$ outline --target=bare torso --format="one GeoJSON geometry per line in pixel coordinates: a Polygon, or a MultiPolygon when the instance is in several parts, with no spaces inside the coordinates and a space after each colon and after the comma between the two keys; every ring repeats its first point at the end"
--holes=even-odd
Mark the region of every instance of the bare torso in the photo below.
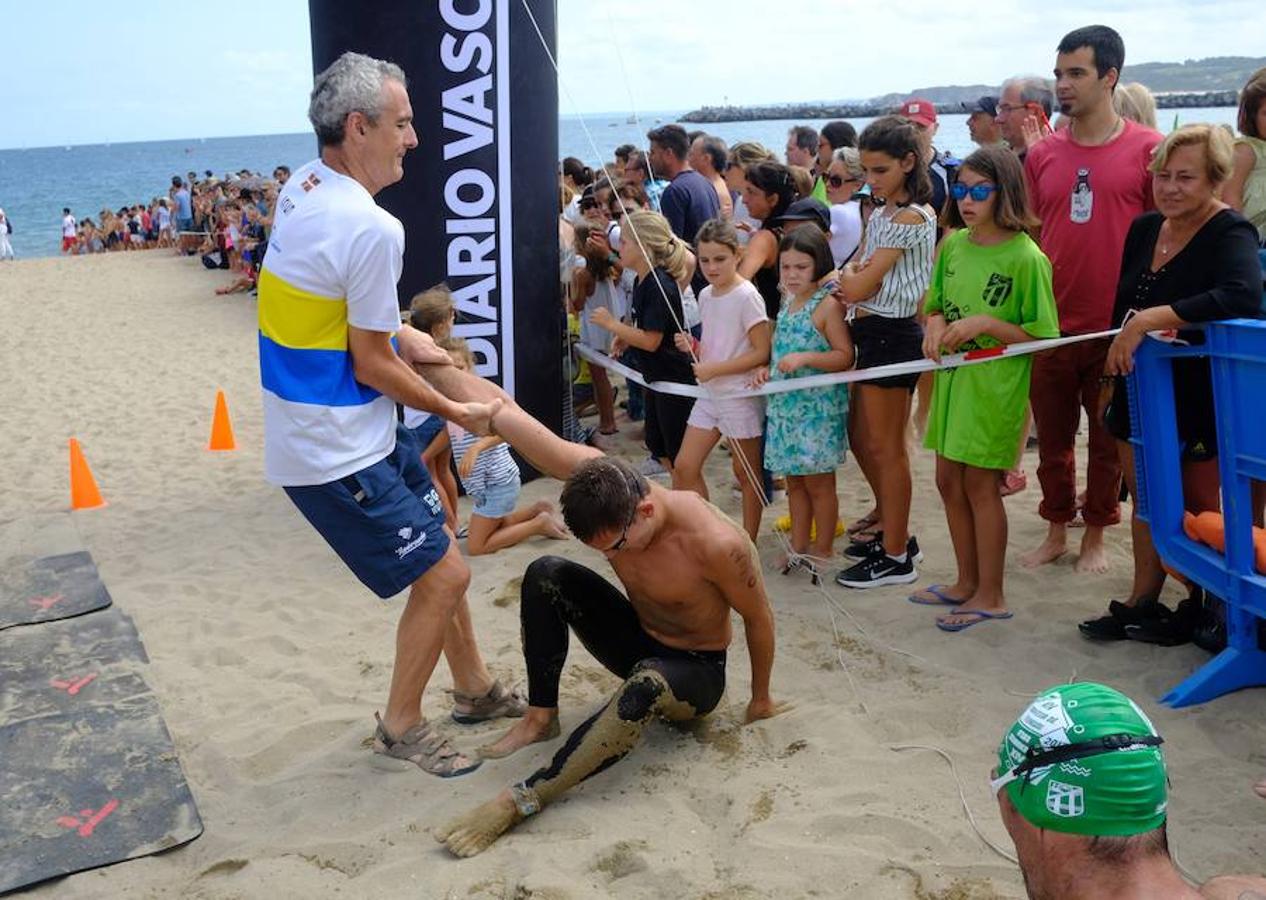
{"type": "Polygon", "coordinates": [[[609,560],[646,632],[667,646],[695,650],[719,650],[727,647],[731,639],[730,605],[715,583],[720,574],[713,571],[716,563],[709,562],[709,548],[730,545],[725,564],[736,567],[747,566],[755,579],[762,578],[755,549],[740,527],[709,503],[692,492],[668,490],[651,483],[652,496],[665,510],[668,518],[661,531],[645,549],[622,551],[609,560]]]}

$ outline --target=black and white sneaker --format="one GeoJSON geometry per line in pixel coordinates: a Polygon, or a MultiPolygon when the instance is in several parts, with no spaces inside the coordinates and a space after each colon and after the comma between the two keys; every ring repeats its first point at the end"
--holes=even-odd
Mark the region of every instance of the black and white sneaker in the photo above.
{"type": "Polygon", "coordinates": [[[863,560],[836,575],[836,583],[842,586],[855,589],[863,589],[885,585],[906,584],[916,581],[918,577],[912,557],[908,554],[906,561],[898,561],[885,553],[881,553],[863,560]]]}
{"type": "MultiPolygon", "coordinates": [[[[882,555],[884,551],[882,532],[878,532],[873,538],[867,541],[852,541],[842,554],[850,559],[864,560],[877,555],[882,555]]],[[[916,537],[912,535],[908,538],[907,549],[907,555],[917,564],[924,559],[916,537]]]]}

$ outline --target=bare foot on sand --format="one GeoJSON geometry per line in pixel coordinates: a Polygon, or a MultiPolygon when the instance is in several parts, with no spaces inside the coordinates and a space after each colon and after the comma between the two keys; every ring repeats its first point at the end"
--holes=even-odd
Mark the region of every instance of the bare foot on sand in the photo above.
{"type": "Polygon", "coordinates": [[[560,730],[557,709],[545,709],[538,707],[529,707],[524,716],[517,722],[496,742],[479,748],[477,753],[483,758],[488,759],[503,758],[531,744],[551,740],[559,736],[560,730]]]}
{"type": "Polygon", "coordinates": [[[1108,558],[1103,543],[1103,529],[1088,526],[1083,536],[1079,557],[1075,565],[1075,570],[1079,573],[1103,574],[1109,570],[1108,558]]]}
{"type": "Polygon", "coordinates": [[[488,848],[499,836],[523,818],[516,806],[510,793],[507,789],[494,798],[444,826],[434,834],[437,841],[444,844],[451,853],[462,858],[473,856],[488,848]]]}
{"type": "Polygon", "coordinates": [[[1048,534],[1041,545],[1020,557],[1021,564],[1027,568],[1033,568],[1053,562],[1065,554],[1067,549],[1065,525],[1052,523],[1049,527],[1048,534]]]}

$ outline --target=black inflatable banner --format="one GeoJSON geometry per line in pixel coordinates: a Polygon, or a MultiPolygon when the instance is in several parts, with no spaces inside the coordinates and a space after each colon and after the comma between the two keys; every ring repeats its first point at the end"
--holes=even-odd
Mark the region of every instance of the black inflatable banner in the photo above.
{"type": "MultiPolygon", "coordinates": [[[[350,3],[345,0],[309,0],[314,72],[320,72],[345,51],[352,50],[394,62],[405,71],[420,145],[405,158],[403,181],[378,194],[378,202],[403,222],[406,236],[404,271],[398,288],[403,309],[415,293],[444,280],[452,290],[460,313],[455,333],[468,341],[477,358],[477,373],[500,384],[534,415],[557,433],[562,416],[562,309],[559,291],[557,224],[558,107],[556,75],[522,0],[453,0],[350,3]]],[[[556,14],[553,0],[526,0],[553,54],[556,14]]]]}

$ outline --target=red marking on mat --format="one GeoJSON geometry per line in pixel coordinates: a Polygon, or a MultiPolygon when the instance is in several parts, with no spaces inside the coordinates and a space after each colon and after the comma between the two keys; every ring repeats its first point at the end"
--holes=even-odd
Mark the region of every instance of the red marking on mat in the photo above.
{"type": "Polygon", "coordinates": [[[80,811],[78,816],[61,816],[56,819],[56,824],[68,829],[77,829],[78,835],[85,838],[92,835],[95,828],[119,806],[117,799],[112,799],[98,810],[86,809],[80,811]]]}
{"type": "Polygon", "coordinates": [[[992,348],[982,349],[978,349],[967,352],[964,356],[965,361],[1001,356],[1006,352],[1006,345],[992,348]]]}
{"type": "Polygon", "coordinates": [[[97,673],[92,673],[77,679],[72,678],[64,680],[62,679],[54,679],[50,680],[51,686],[58,689],[66,690],[67,693],[72,696],[76,695],[80,690],[97,677],[97,673]]]}
{"type": "Polygon", "coordinates": [[[64,594],[28,598],[28,602],[32,607],[45,611],[57,603],[64,599],[64,594]]]}

